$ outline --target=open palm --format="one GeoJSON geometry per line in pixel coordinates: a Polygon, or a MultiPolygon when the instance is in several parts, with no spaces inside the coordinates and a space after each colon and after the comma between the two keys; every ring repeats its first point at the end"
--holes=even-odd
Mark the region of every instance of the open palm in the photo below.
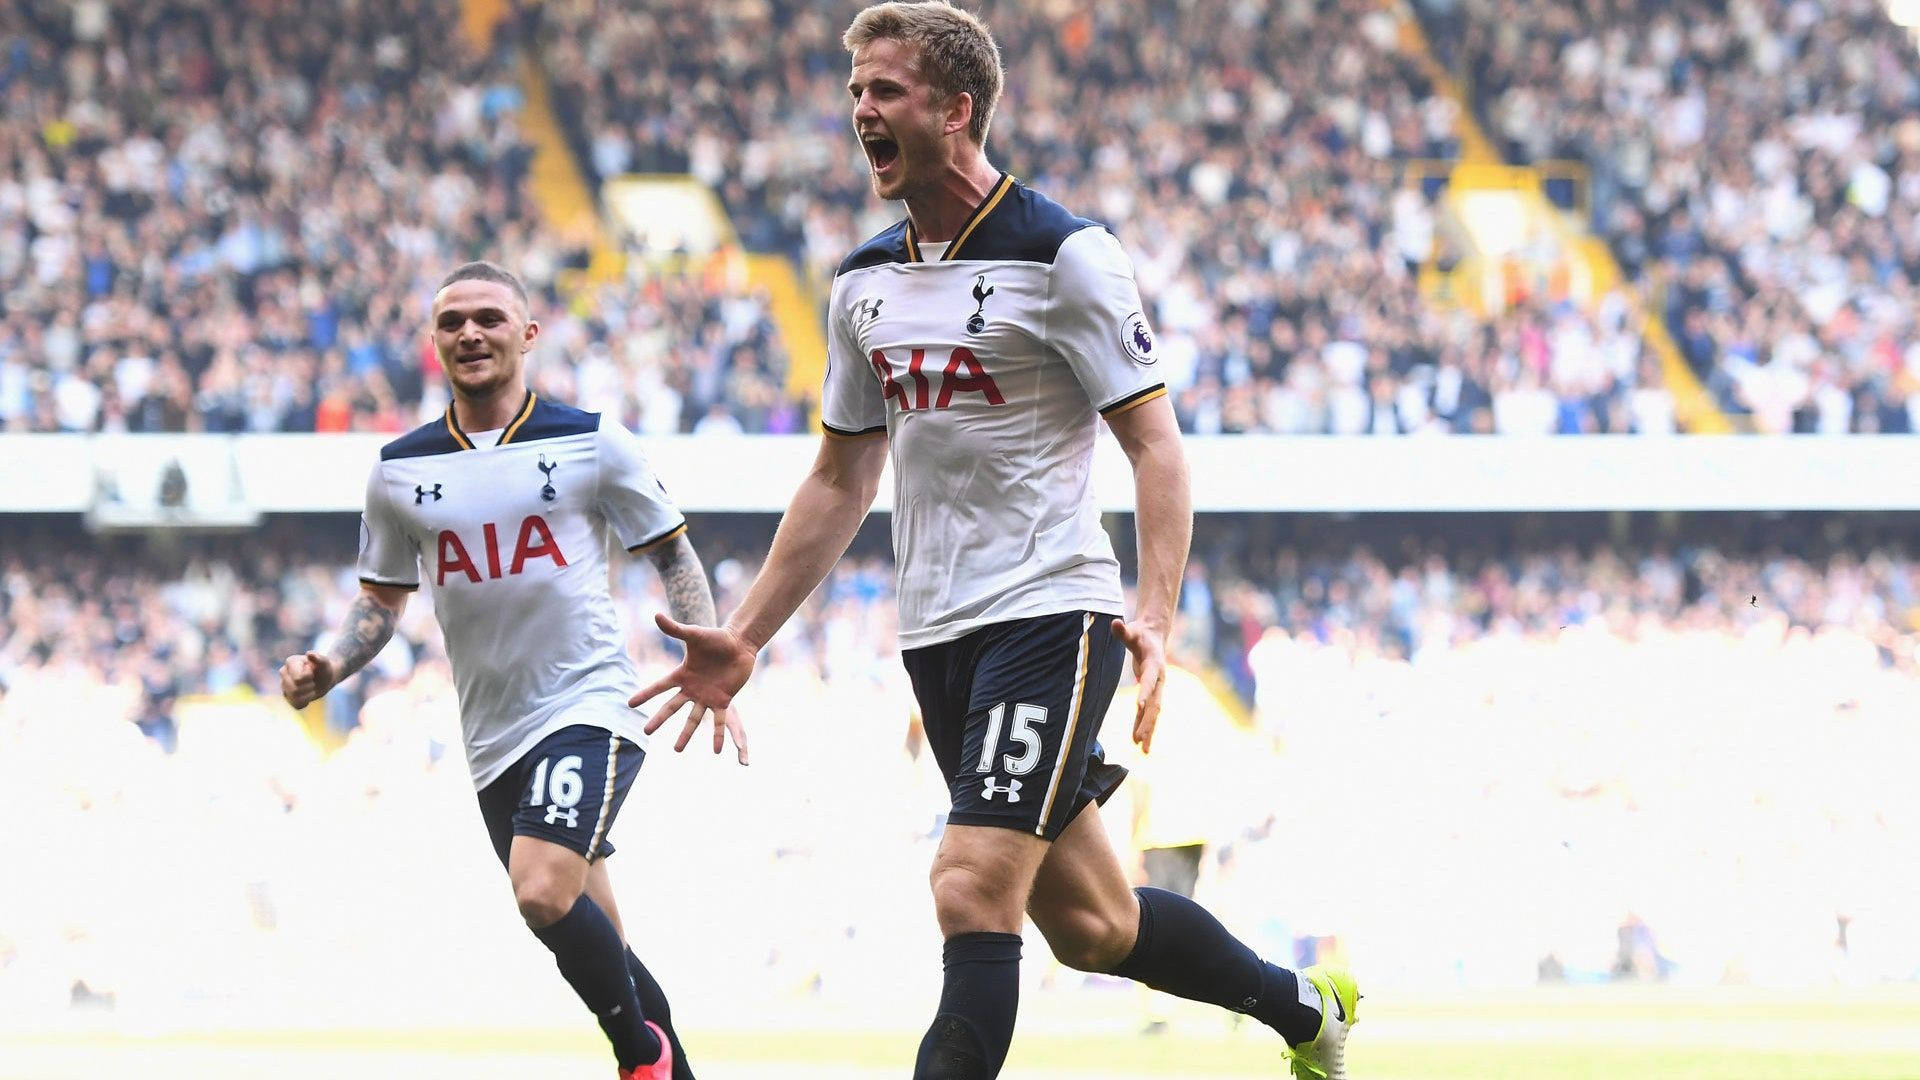
{"type": "Polygon", "coordinates": [[[675,746],[675,751],[683,751],[710,712],[715,716],[713,752],[721,753],[726,739],[731,734],[740,764],[748,764],[748,747],[743,725],[732,706],[733,697],[745,685],[755,665],[756,650],[733,630],[725,627],[707,627],[680,623],[661,613],[655,619],[662,632],[684,643],[685,657],[675,668],[631,697],[628,704],[636,709],[670,689],[676,692],[648,721],[644,730],[651,735],[676,715],[683,707],[692,706],[675,746]]]}

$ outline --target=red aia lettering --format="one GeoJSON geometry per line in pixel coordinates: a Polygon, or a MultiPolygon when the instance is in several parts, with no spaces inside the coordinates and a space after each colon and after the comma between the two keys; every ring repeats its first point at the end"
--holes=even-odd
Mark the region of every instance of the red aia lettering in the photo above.
{"type": "Polygon", "coordinates": [[[501,575],[500,557],[498,547],[497,530],[495,524],[488,522],[483,527],[483,532],[488,561],[489,577],[497,580],[501,575]]]}
{"type": "Polygon", "coordinates": [[[525,562],[535,558],[551,558],[559,568],[568,565],[558,545],[543,519],[537,515],[526,517],[521,526],[511,566],[510,574],[521,574],[525,562]],[[528,543],[537,533],[540,542],[536,545],[528,543]]]}
{"type": "Polygon", "coordinates": [[[922,371],[925,354],[924,349],[914,349],[911,354],[908,373],[915,385],[915,409],[923,410],[927,408],[929,387],[928,381],[922,371]]]}
{"type": "MultiPolygon", "coordinates": [[[[950,408],[955,392],[982,393],[990,405],[1005,405],[1005,399],[994,380],[970,349],[962,347],[953,350],[941,376],[941,385],[933,407],[940,409],[950,408]]],[[[911,402],[905,388],[894,378],[890,361],[883,350],[874,350],[869,361],[881,381],[884,399],[894,399],[904,412],[928,409],[931,385],[923,370],[925,349],[913,349],[905,372],[915,385],[911,402]]]]}
{"type": "MultiPolygon", "coordinates": [[[[438,536],[438,568],[436,585],[444,586],[448,573],[457,570],[465,574],[471,582],[478,583],[483,580],[458,535],[450,530],[442,530],[438,536]]],[[[494,562],[497,568],[497,554],[494,562]]]]}
{"type": "Polygon", "coordinates": [[[528,561],[544,558],[552,560],[557,567],[568,566],[567,561],[550,529],[542,517],[535,515],[525,518],[520,526],[510,565],[503,576],[497,526],[491,522],[483,525],[484,549],[488,573],[484,579],[477,565],[458,535],[450,530],[442,530],[437,537],[438,558],[436,585],[444,585],[450,573],[464,574],[471,583],[522,573],[528,561]]]}
{"type": "Polygon", "coordinates": [[[869,360],[881,381],[884,399],[896,397],[902,410],[913,408],[907,401],[904,390],[898,386],[892,376],[890,364],[884,352],[880,350],[874,350],[869,360]]]}
{"type": "Polygon", "coordinates": [[[937,408],[949,408],[953,392],[982,392],[990,404],[995,406],[1004,405],[1005,400],[995,382],[971,351],[963,346],[954,350],[943,374],[943,381],[937,404],[937,408]],[[968,374],[958,374],[964,369],[968,374]]]}

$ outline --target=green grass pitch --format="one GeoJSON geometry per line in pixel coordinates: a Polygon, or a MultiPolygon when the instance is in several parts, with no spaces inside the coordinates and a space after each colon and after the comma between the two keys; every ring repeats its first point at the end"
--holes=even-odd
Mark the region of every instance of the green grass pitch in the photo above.
{"type": "MultiPolygon", "coordinates": [[[[1920,986],[1875,991],[1763,993],[1611,988],[1402,1000],[1368,997],[1351,1045],[1350,1067],[1360,1080],[1920,1080],[1920,986]]],[[[115,1076],[195,1080],[446,1079],[457,1080],[608,1078],[613,1073],[597,1033],[583,1026],[576,1030],[430,1030],[179,1033],[142,1037],[103,1030],[0,1034],[0,1080],[61,1080],[115,1076]]],[[[1110,999],[1039,1012],[1017,1037],[1003,1080],[1137,1080],[1284,1077],[1272,1039],[1246,1027],[1233,1031],[1207,1012],[1176,1008],[1172,1033],[1149,1038],[1132,1032],[1127,1003],[1110,999]]],[[[902,1080],[918,1037],[917,1031],[803,1030],[797,1032],[694,1030],[684,1033],[703,1080],[902,1080]]]]}

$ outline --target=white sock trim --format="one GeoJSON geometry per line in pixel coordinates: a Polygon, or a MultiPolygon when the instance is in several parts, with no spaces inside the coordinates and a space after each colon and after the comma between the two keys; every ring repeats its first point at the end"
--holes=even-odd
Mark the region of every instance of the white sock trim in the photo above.
{"type": "Polygon", "coordinates": [[[1323,999],[1319,989],[1304,973],[1297,973],[1298,999],[1301,1004],[1319,1011],[1324,1015],[1325,1009],[1323,999]]]}

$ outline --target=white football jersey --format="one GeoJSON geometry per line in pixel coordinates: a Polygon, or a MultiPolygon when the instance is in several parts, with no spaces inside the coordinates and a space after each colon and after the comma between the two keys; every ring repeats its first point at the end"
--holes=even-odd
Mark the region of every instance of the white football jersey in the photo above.
{"type": "Polygon", "coordinates": [[[645,747],[644,716],[625,704],[640,684],[625,645],[625,631],[609,592],[608,540],[635,552],[680,536],[686,523],[649,467],[635,437],[616,420],[529,396],[495,446],[476,446],[460,428],[450,406],[443,418],[386,445],[369,478],[358,568],[362,581],[411,589],[428,582],[457,686],[467,755],[476,787],[484,787],[547,734],[573,724],[593,724],[645,747]]]}
{"type": "Polygon", "coordinates": [[[902,222],[859,247],[841,266],[833,283],[828,316],[829,361],[822,401],[822,425],[834,436],[888,432],[896,485],[893,518],[903,649],[954,639],[986,624],[1080,609],[1123,612],[1119,567],[1093,502],[1089,478],[1098,414],[1116,415],[1166,393],[1130,262],[1113,234],[1003,175],[949,244],[923,252],[909,222],[902,222]]]}

